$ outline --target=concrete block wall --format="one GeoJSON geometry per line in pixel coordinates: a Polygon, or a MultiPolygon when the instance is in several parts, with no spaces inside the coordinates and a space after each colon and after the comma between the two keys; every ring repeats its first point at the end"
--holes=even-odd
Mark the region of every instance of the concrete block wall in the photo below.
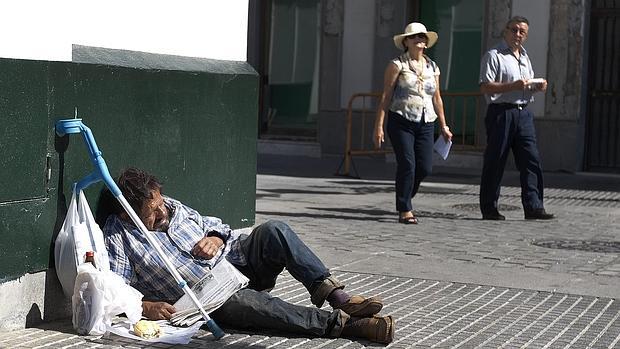
{"type": "MultiPolygon", "coordinates": [[[[203,213],[221,217],[236,229],[254,224],[255,194],[258,75],[244,62],[210,61],[195,69],[167,69],[28,60],[0,59],[0,107],[1,123],[0,194],[0,300],[0,328],[19,328],[38,322],[68,315],[68,302],[62,297],[53,267],[53,248],[55,238],[65,216],[67,204],[71,197],[71,184],[93,171],[81,136],[56,137],[53,125],[57,119],[72,118],[77,114],[92,131],[111,173],[115,176],[123,167],[138,166],[152,172],[164,182],[164,192],[185,202],[203,213]]],[[[88,187],[86,194],[94,211],[102,184],[88,187]]]]}

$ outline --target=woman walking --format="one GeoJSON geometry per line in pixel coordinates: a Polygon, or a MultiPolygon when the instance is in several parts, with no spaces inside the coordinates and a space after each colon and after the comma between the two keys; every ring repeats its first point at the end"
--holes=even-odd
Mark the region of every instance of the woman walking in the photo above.
{"type": "Polygon", "coordinates": [[[387,131],[396,157],[397,167],[395,184],[396,196],[396,208],[399,213],[398,223],[409,224],[417,224],[418,220],[413,211],[411,201],[418,191],[421,181],[432,172],[432,165],[434,125],[438,118],[441,135],[447,140],[452,139],[452,134],[446,124],[442,100],[439,89],[439,67],[424,53],[424,49],[432,47],[438,39],[437,33],[427,30],[423,24],[415,22],[407,25],[404,33],[393,36],[395,46],[404,51],[401,55],[388,63],[384,77],[384,88],[375,122],[374,139],[375,147],[379,148],[384,141],[384,121],[387,112],[387,131]]]}

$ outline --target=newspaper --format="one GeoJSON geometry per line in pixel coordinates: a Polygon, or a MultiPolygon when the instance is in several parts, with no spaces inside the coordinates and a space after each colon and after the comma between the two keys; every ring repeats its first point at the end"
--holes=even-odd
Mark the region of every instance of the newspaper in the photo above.
{"type": "Polygon", "coordinates": [[[446,160],[448,156],[452,144],[451,140],[446,141],[444,137],[440,134],[439,136],[434,144],[433,148],[435,152],[437,152],[443,160],[446,160]]]}
{"type": "MultiPolygon", "coordinates": [[[[239,290],[247,286],[249,280],[231,264],[224,258],[202,279],[191,288],[207,313],[211,313],[218,308],[231,296],[239,290]]],[[[177,326],[190,326],[200,320],[202,320],[202,315],[198,309],[186,293],[174,305],[176,311],[172,316],[170,320],[171,324],[177,326]]]]}

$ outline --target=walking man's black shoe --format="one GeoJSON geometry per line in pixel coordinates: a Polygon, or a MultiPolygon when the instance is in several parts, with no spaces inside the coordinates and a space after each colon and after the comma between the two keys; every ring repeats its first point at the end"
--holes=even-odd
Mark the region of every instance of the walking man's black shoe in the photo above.
{"type": "Polygon", "coordinates": [[[501,214],[497,211],[494,212],[484,213],[483,214],[483,220],[505,220],[505,216],[501,214]]]}
{"type": "Polygon", "coordinates": [[[546,212],[544,208],[538,208],[540,209],[535,209],[525,210],[525,219],[528,220],[548,220],[553,219],[556,217],[552,214],[546,212]]]}

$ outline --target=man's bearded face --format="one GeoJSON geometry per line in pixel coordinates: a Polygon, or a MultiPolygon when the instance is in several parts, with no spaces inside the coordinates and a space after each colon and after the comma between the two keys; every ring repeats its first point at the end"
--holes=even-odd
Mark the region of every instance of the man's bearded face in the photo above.
{"type": "Polygon", "coordinates": [[[139,215],[146,228],[152,231],[167,231],[169,224],[169,212],[166,206],[159,190],[154,190],[151,195],[151,199],[145,202],[139,215]]]}

